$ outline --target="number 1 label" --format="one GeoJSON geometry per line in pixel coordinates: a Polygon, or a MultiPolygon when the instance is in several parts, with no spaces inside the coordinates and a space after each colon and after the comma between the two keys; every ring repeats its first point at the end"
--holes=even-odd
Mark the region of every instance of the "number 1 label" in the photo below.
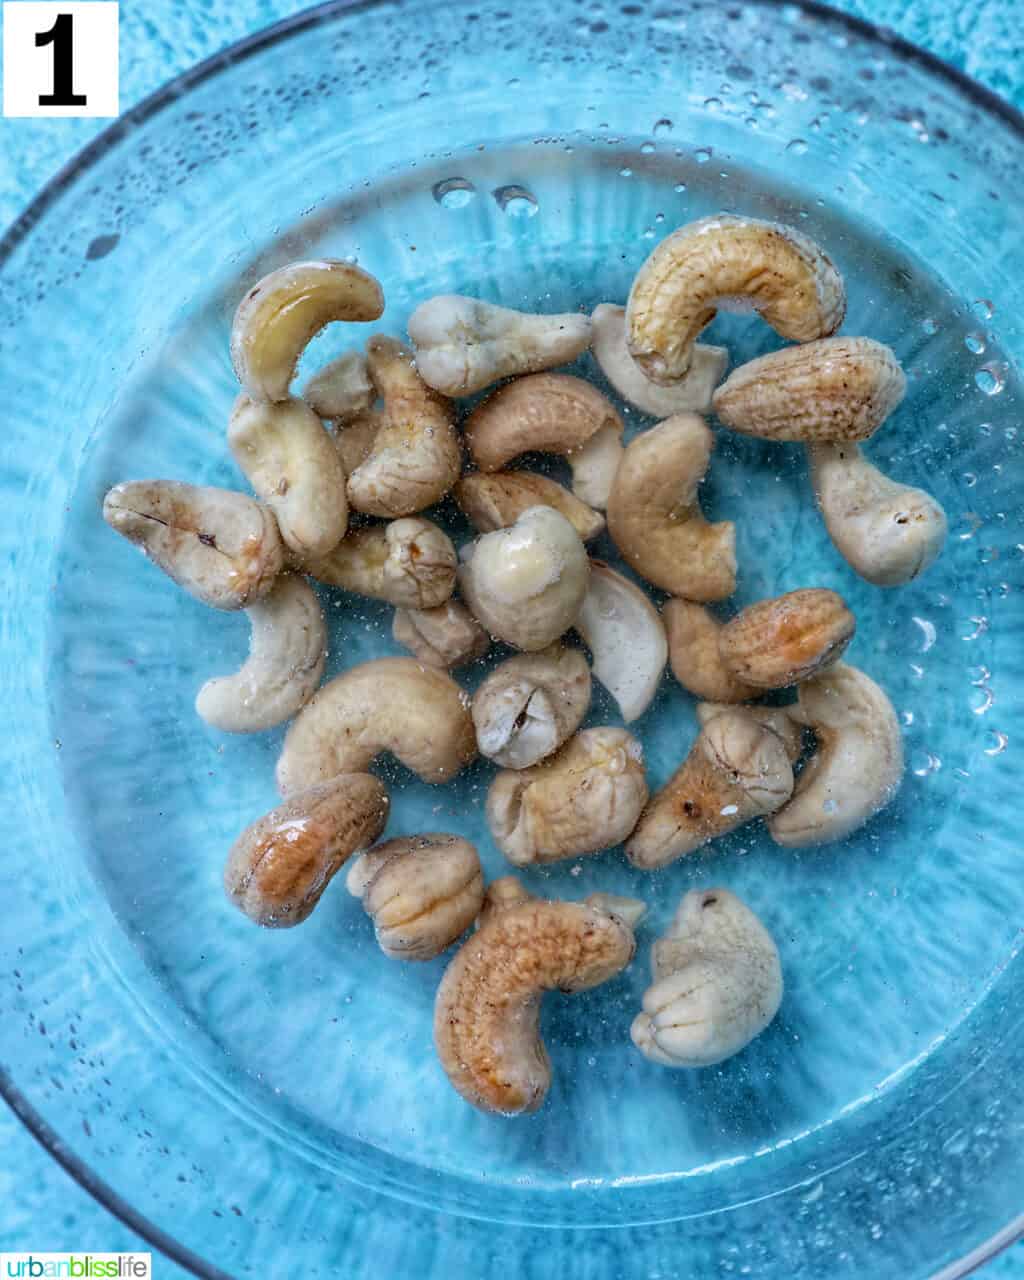
{"type": "Polygon", "coordinates": [[[118,69],[119,5],[113,0],[5,0],[2,10],[3,26],[3,115],[10,117],[116,117],[119,112],[118,69]]]}

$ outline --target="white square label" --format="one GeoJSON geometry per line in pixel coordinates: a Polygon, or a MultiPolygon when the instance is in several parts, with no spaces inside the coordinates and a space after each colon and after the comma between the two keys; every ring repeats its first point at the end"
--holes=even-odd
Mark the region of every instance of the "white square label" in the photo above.
{"type": "Polygon", "coordinates": [[[119,113],[119,91],[118,78],[119,4],[112,0],[73,0],[69,4],[50,0],[5,0],[3,7],[3,113],[5,117],[116,117],[119,113]]]}

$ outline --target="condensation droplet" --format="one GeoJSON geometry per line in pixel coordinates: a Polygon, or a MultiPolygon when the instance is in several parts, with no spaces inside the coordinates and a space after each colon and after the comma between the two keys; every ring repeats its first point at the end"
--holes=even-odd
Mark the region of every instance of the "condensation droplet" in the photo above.
{"type": "Polygon", "coordinates": [[[922,321],[921,326],[922,330],[929,336],[936,334],[938,331],[938,324],[932,317],[927,317],[922,321]]]}
{"type": "Polygon", "coordinates": [[[901,719],[904,726],[909,727],[913,725],[914,721],[914,713],[908,710],[901,713],[901,719]]]}
{"type": "Polygon", "coordinates": [[[985,340],[982,334],[977,332],[972,332],[967,335],[964,340],[965,347],[973,354],[982,354],[986,349],[986,345],[985,340]]]}
{"type": "Polygon", "coordinates": [[[965,472],[962,477],[965,487],[972,488],[977,484],[977,475],[972,472],[965,472]]]}
{"type": "Polygon", "coordinates": [[[658,224],[665,222],[665,215],[660,212],[655,215],[655,223],[658,224]]]}
{"type": "Polygon", "coordinates": [[[922,635],[922,644],[920,652],[927,652],[934,646],[936,639],[936,629],[933,623],[926,619],[917,616],[913,616],[912,620],[921,631],[922,635]]]}
{"type": "Polygon", "coordinates": [[[972,305],[972,309],[979,318],[986,321],[992,319],[995,313],[995,308],[993,303],[987,299],[976,299],[972,305]]]}
{"type": "Polygon", "coordinates": [[[633,174],[633,170],[628,167],[624,167],[619,170],[619,175],[624,178],[630,178],[633,174]]]}
{"type": "MultiPolygon", "coordinates": [[[[967,526],[966,531],[959,533],[958,538],[963,541],[974,537],[977,531],[984,523],[983,519],[975,512],[966,512],[963,517],[963,521],[967,526]]],[[[968,476],[973,473],[967,473],[968,476]]]]}
{"type": "Polygon", "coordinates": [[[664,117],[656,121],[653,127],[653,133],[656,135],[671,131],[673,127],[673,123],[671,119],[664,117]]]}
{"type": "Polygon", "coordinates": [[[975,383],[984,394],[991,396],[999,394],[1004,389],[1006,372],[1005,366],[997,362],[989,362],[978,370],[975,375],[975,383]]]}
{"type": "Polygon", "coordinates": [[[710,97],[705,99],[703,104],[706,109],[710,111],[716,111],[721,108],[722,104],[721,99],[714,97],[710,97]]]}
{"type": "Polygon", "coordinates": [[[532,218],[537,214],[539,207],[536,197],[524,186],[517,184],[510,184],[495,189],[492,194],[500,209],[508,216],[514,218],[532,218]]]}
{"type": "Polygon", "coordinates": [[[641,153],[646,154],[652,154],[656,149],[655,143],[651,141],[645,141],[640,148],[641,153]]]}
{"type": "Polygon", "coordinates": [[[477,191],[473,183],[463,177],[454,177],[437,182],[432,188],[433,199],[445,209],[452,210],[462,208],[471,202],[477,196],[477,191]]]}
{"type": "Polygon", "coordinates": [[[977,639],[988,631],[989,624],[987,617],[983,616],[976,617],[972,616],[969,621],[974,624],[974,631],[963,637],[966,640],[973,640],[977,639]]]}
{"type": "Polygon", "coordinates": [[[992,563],[999,558],[999,551],[997,547],[993,546],[979,548],[978,555],[978,559],[979,563],[984,564],[992,563]]]}
{"type": "Polygon", "coordinates": [[[706,164],[711,160],[713,153],[711,148],[698,148],[694,153],[697,164],[706,164]]]}
{"type": "Polygon", "coordinates": [[[982,686],[972,695],[971,706],[971,710],[976,715],[983,715],[987,713],[995,703],[995,699],[993,691],[987,686],[982,686]]]}
{"type": "Polygon", "coordinates": [[[913,774],[919,777],[926,777],[938,772],[942,766],[941,758],[931,753],[924,751],[916,751],[912,757],[911,766],[913,774]]]}
{"type": "Polygon", "coordinates": [[[984,753],[988,756],[995,756],[1001,754],[1006,748],[1008,744],[1008,738],[1006,734],[998,731],[991,732],[992,745],[984,749],[984,753]]]}
{"type": "Polygon", "coordinates": [[[685,183],[680,182],[680,183],[675,184],[674,189],[673,187],[675,193],[681,193],[686,192],[687,188],[685,183]]]}
{"type": "Polygon", "coordinates": [[[809,148],[807,142],[801,138],[794,138],[786,145],[786,151],[792,154],[800,156],[806,154],[809,148]]]}

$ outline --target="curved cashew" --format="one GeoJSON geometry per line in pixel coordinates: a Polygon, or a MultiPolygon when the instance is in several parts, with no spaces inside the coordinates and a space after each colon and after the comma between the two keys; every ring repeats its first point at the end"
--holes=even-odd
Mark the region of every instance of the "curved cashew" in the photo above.
{"type": "Polygon", "coordinates": [[[167,480],[145,480],[120,483],[106,492],[102,515],[110,527],[137,546],[176,583],[200,601],[220,610],[235,610],[250,606],[269,592],[284,563],[284,552],[274,514],[266,507],[243,493],[167,480]]]}
{"type": "Polygon", "coordinates": [[[477,754],[468,696],[447,674],[424,666],[410,658],[379,658],[353,667],[323,686],[298,715],[286,734],[276,773],[278,788],[284,796],[340,773],[363,770],[382,752],[389,752],[427,783],[450,782],[477,754]]]}
{"type": "Polygon", "coordinates": [[[614,698],[625,721],[631,723],[644,713],[654,698],[667,660],[667,640],[662,622],[656,610],[644,593],[631,582],[601,561],[592,560],[589,586],[574,624],[575,628],[591,651],[595,676],[614,698]]]}
{"type": "Polygon", "coordinates": [[[652,948],[653,985],[644,993],[643,1008],[630,1029],[633,1042],[647,1058],[660,1064],[681,1069],[712,1066],[736,1054],[764,1030],[776,1015],[783,996],[783,980],[779,955],[773,940],[756,915],[728,890],[717,889],[689,891],[682,900],[668,932],[652,948]]]}
{"type": "Polygon", "coordinates": [[[281,574],[268,596],[247,609],[252,628],[250,655],[237,674],[207,680],[196,697],[196,709],[201,718],[214,727],[227,732],[255,732],[271,728],[293,717],[312,697],[322,678],[327,652],[327,629],[318,598],[303,578],[293,574],[281,574]]]}
{"type": "Polygon", "coordinates": [[[393,639],[407,649],[423,664],[445,670],[470,663],[483,656],[490,647],[490,638],[464,605],[451,599],[431,609],[396,609],[392,630],[393,639]]]}
{"type": "Polygon", "coordinates": [[[694,344],[687,372],[682,378],[665,386],[650,379],[631,355],[627,344],[626,308],[602,303],[593,312],[592,349],[600,368],[620,396],[642,412],[661,419],[683,412],[710,412],[713,391],[724,375],[728,360],[728,351],[725,347],[694,344]]]}
{"type": "Polygon", "coordinates": [[[390,801],[382,784],[370,774],[345,773],[295,794],[244,831],[232,847],[224,873],[225,890],[233,903],[254,922],[265,927],[289,928],[302,922],[312,912],[330,881],[352,853],[373,843],[385,825],[390,801]]]}
{"type": "Polygon", "coordinates": [[[552,1068],[538,1031],[540,999],[546,989],[572,993],[595,987],[619,973],[631,960],[636,946],[632,931],[621,917],[582,903],[528,900],[493,909],[452,960],[441,983],[435,1004],[434,1037],[441,1064],[457,1093],[481,1110],[512,1115],[539,1109],[550,1086],[552,1068]]]}
{"type": "Polygon", "coordinates": [[[854,635],[856,619],[840,595],[830,590],[810,588],[798,590],[750,605],[722,627],[719,636],[719,652],[723,664],[730,674],[745,684],[761,690],[783,688],[806,680],[838,660],[854,635]]]}
{"type": "Polygon", "coordinates": [[[789,847],[817,845],[839,840],[857,830],[894,798],[903,774],[903,744],[898,720],[889,698],[867,675],[855,668],[841,662],[798,688],[798,706],[788,709],[790,716],[814,730],[819,746],[798,779],[791,800],[768,821],[768,830],[776,843],[789,847]]]}
{"type": "Polygon", "coordinates": [[[365,911],[373,920],[377,941],[387,957],[416,961],[430,960],[445,951],[477,918],[484,901],[484,879],[476,848],[466,840],[454,835],[432,833],[389,840],[364,853],[351,869],[346,882],[351,893],[361,899],[365,911]]]}
{"type": "Polygon", "coordinates": [[[417,365],[426,383],[449,396],[467,396],[503,378],[544,370],[574,360],[590,343],[590,319],[578,313],[537,316],[458,295],[441,295],[422,303],[409,318],[408,331],[416,351],[417,365]]]}
{"type": "Polygon", "coordinates": [[[661,612],[667,636],[671,669],[676,679],[683,688],[697,697],[722,704],[740,703],[757,696],[758,690],[737,678],[722,661],[719,649],[719,639],[724,626],[705,606],[688,600],[673,598],[666,602],[661,612]]]}
{"type": "Polygon", "coordinates": [[[904,398],[906,378],[891,348],[865,337],[837,337],[788,348],[755,359],[735,370],[713,395],[713,409],[722,423],[738,433],[778,441],[855,441],[870,437],[904,398]]]}
{"type": "Polygon", "coordinates": [[[590,668],[581,652],[555,644],[546,650],[516,656],[499,665],[482,683],[473,698],[472,713],[480,754],[506,768],[523,769],[535,764],[561,747],[578,729],[589,707],[591,696],[590,668]]]}
{"type": "Polygon", "coordinates": [[[793,227],[720,213],[689,224],[672,233],[655,248],[637,274],[629,296],[626,315],[629,350],[648,378],[667,385],[688,373],[694,341],[719,309],[754,310],[782,336],[802,343],[827,336],[837,331],[845,315],[846,303],[843,280],[825,253],[812,241],[793,227]]]}
{"type": "Polygon", "coordinates": [[[714,438],[704,422],[698,415],[681,413],[636,437],[627,448],[615,479],[607,509],[609,533],[625,560],[642,577],[672,594],[696,601],[722,600],[734,591],[736,578],[735,529],[732,522],[708,523],[698,506],[697,491],[709,465],[714,438]]]}
{"type": "Polygon", "coordinates": [[[569,520],[582,540],[586,542],[600,534],[605,526],[604,517],[556,482],[544,476],[526,471],[503,471],[490,473],[477,472],[464,476],[454,487],[452,496],[479,533],[484,533],[511,526],[528,509],[535,506],[549,506],[569,520]]]}
{"type": "Polygon", "coordinates": [[[813,487],[825,524],[836,548],[856,573],[877,586],[898,586],[913,580],[932,564],[942,550],[947,532],[947,518],[941,505],[926,491],[894,482],[866,459],[857,444],[812,444],[807,446],[813,487]]]}
{"type": "Polygon", "coordinates": [[[573,473],[573,492],[582,502],[603,510],[620,454],[623,423],[611,403],[589,383],[571,375],[543,373],[517,379],[495,392],[472,412],[463,431],[473,460],[482,472],[500,471],[508,462],[526,452],[546,452],[566,456],[573,473]]]}
{"type": "Polygon", "coordinates": [[[803,726],[794,719],[791,713],[796,707],[774,707],[759,705],[746,705],[741,708],[736,708],[730,704],[710,702],[699,702],[695,708],[698,723],[702,728],[713,719],[725,712],[737,710],[752,718],[759,724],[775,733],[781,739],[791,764],[795,764],[803,753],[803,726]]]}
{"type": "Polygon", "coordinates": [[[633,830],[648,797],[641,744],[625,730],[603,726],[578,732],[557,754],[524,771],[506,770],[496,776],[487,795],[486,812],[491,833],[500,850],[516,865],[541,864],[602,851],[622,843],[633,830]]]}
{"type": "Polygon", "coordinates": [[[339,421],[351,420],[370,410],[379,395],[370,378],[365,354],[359,350],[350,350],[329,363],[308,381],[303,392],[303,400],[323,419],[339,421]]]}
{"type": "Polygon", "coordinates": [[[324,583],[373,598],[383,599],[401,608],[429,609],[442,605],[451,595],[455,584],[457,557],[451,541],[438,526],[421,517],[410,517],[379,525],[362,527],[353,531],[327,556],[302,560],[302,569],[324,583]]]}
{"type": "Polygon", "coordinates": [[[365,270],[346,262],[326,259],[291,263],[267,275],[248,292],[236,310],[231,337],[231,356],[235,372],[246,393],[254,400],[285,400],[300,356],[311,339],[331,321],[374,321],[384,311],[384,298],[379,282],[365,270]]]}
{"type": "Polygon", "coordinates": [[[522,650],[535,651],[547,647],[573,625],[588,586],[589,562],[582,543],[569,521],[549,507],[533,507],[524,512],[512,527],[479,536],[475,543],[461,549],[464,561],[459,570],[459,583],[470,609],[490,634],[522,650]]]}
{"type": "Polygon", "coordinates": [[[386,419],[383,409],[371,408],[350,417],[336,420],[333,440],[346,475],[349,476],[369,458],[378,434],[386,419]]]}
{"type": "Polygon", "coordinates": [[[631,862],[644,870],[662,867],[758,816],[774,812],[787,802],[793,790],[793,772],[783,740],[741,709],[729,709],[706,723],[685,761],[663,788],[651,799],[625,849],[631,862]]]}

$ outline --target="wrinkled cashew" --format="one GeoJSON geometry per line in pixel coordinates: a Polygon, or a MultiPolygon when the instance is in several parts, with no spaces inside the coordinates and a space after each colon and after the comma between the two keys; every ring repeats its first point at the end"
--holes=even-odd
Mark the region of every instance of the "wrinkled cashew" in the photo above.
{"type": "Polygon", "coordinates": [[[692,347],[690,362],[685,376],[667,386],[651,380],[631,355],[627,343],[625,307],[601,303],[593,313],[592,350],[600,368],[620,396],[642,412],[661,419],[683,412],[710,412],[713,391],[724,375],[728,360],[728,351],[724,347],[696,344],[692,347]]]}
{"type": "Polygon", "coordinates": [[[266,507],[243,493],[167,480],[145,480],[120,483],[106,492],[102,515],[110,527],[137,546],[176,583],[201,602],[221,610],[236,610],[249,606],[267,594],[284,564],[284,551],[274,514],[266,507]]]}
{"type": "Polygon", "coordinates": [[[455,835],[432,833],[389,840],[364,853],[349,871],[347,883],[350,892],[361,899],[365,911],[373,920],[377,942],[388,957],[403,960],[426,961],[439,955],[468,929],[479,913],[484,899],[484,878],[475,846],[455,835]]]}
{"type": "Polygon", "coordinates": [[[838,329],[845,315],[846,301],[842,279],[825,253],[810,239],[792,227],[720,213],[689,224],[672,233],[653,250],[635,278],[627,303],[626,320],[629,351],[649,379],[669,385],[688,373],[695,339],[720,310],[756,311],[780,336],[800,342],[826,337],[838,329]]]}
{"type": "Polygon", "coordinates": [[[589,563],[583,544],[569,521],[548,506],[527,508],[512,527],[485,534],[462,550],[463,562],[459,569],[459,584],[471,611],[490,634],[524,651],[534,651],[545,648],[572,626],[588,587],[589,563]]]}
{"type": "Polygon", "coordinates": [[[881,586],[903,585],[917,577],[934,562],[942,550],[947,532],[947,518],[941,505],[928,492],[895,482],[868,461],[856,444],[812,444],[807,446],[812,481],[818,504],[834,545],[853,570],[869,582],[881,586]]]}
{"type": "Polygon", "coordinates": [[[683,897],[668,932],[652,947],[652,986],[644,993],[642,1011],[635,1019],[630,1032],[634,1043],[646,1057],[662,1065],[680,1068],[697,1068],[715,1065],[736,1054],[761,1033],[775,1017],[783,997],[783,978],[776,944],[755,914],[729,891],[717,888],[691,891],[683,897]]]}
{"type": "Polygon", "coordinates": [[[389,804],[387,793],[377,778],[361,772],[346,772],[295,794],[244,831],[232,847],[224,873],[224,886],[230,900],[248,917],[261,926],[282,928],[297,925],[310,915],[333,876],[353,853],[370,845],[385,827],[389,804]]]}
{"type": "Polygon", "coordinates": [[[782,741],[791,764],[795,764],[803,753],[803,726],[795,720],[790,713],[795,707],[773,707],[761,705],[746,705],[740,708],[725,703],[699,702],[695,708],[698,724],[703,727],[723,712],[737,710],[752,718],[759,724],[775,733],[782,741]]]}
{"type": "Polygon", "coordinates": [[[490,646],[490,638],[464,605],[450,599],[441,605],[427,609],[397,609],[393,620],[392,635],[394,640],[405,647],[423,664],[445,670],[471,663],[485,654],[490,646]]]}
{"type": "Polygon", "coordinates": [[[297,716],[286,735],[277,767],[277,784],[284,796],[343,772],[365,769],[380,753],[389,752],[427,783],[449,782],[477,754],[468,696],[448,675],[408,658],[381,658],[357,665],[323,686],[297,716]]]}
{"type": "Polygon", "coordinates": [[[698,415],[681,413],[636,437],[626,450],[615,479],[607,509],[609,533],[625,560],[646,580],[676,596],[703,602],[722,599],[734,592],[736,579],[735,530],[732,522],[708,523],[698,505],[697,490],[709,466],[714,437],[698,415]]]}
{"type": "Polygon", "coordinates": [[[557,750],[575,733],[587,712],[591,698],[590,669],[582,653],[556,644],[547,649],[510,658],[495,669],[481,684],[473,698],[472,713],[480,754],[509,769],[524,769],[537,763],[557,750]]]}
{"type": "Polygon", "coordinates": [[[603,726],[578,732],[557,754],[528,769],[498,773],[491,786],[486,803],[487,820],[496,845],[517,866],[549,862],[599,852],[622,843],[633,830],[648,797],[641,744],[625,730],[603,726]]]}
{"type": "Polygon", "coordinates": [[[674,597],[664,604],[662,616],[668,640],[669,660],[673,674],[681,686],[696,697],[723,704],[741,703],[757,695],[758,690],[738,679],[723,662],[719,650],[719,639],[724,625],[704,605],[674,597]]]}
{"type": "Polygon", "coordinates": [[[894,798],[903,774],[903,746],[899,723],[891,702],[879,686],[858,669],[841,662],[798,688],[798,706],[786,709],[794,719],[812,729],[819,745],[798,779],[791,800],[768,821],[768,830],[776,843],[789,847],[817,845],[839,840],[857,830],[894,798]]]}
{"type": "Polygon", "coordinates": [[[273,401],[286,399],[299,358],[311,339],[331,321],[374,321],[382,315],[385,303],[379,282],[366,271],[350,263],[329,259],[291,263],[267,275],[248,292],[236,310],[231,337],[231,357],[238,380],[252,400],[273,401]]]}
{"type": "Polygon", "coordinates": [[[525,887],[517,876],[511,875],[496,879],[487,885],[481,910],[474,924],[474,932],[479,931],[498,913],[509,907],[536,900],[536,896],[525,887]]]}
{"type": "Polygon", "coordinates": [[[625,721],[631,723],[644,713],[654,698],[667,660],[667,640],[661,618],[645,594],[631,582],[601,561],[592,560],[589,586],[575,621],[575,628],[592,653],[594,675],[614,698],[625,721]]]}
{"type": "Polygon", "coordinates": [[[310,379],[303,390],[303,399],[320,418],[337,421],[349,421],[369,411],[377,399],[378,393],[370,378],[365,354],[357,349],[346,353],[332,361],[310,379]]]}
{"type": "Polygon", "coordinates": [[[491,904],[479,929],[467,940],[447,968],[435,1001],[434,1038],[441,1064],[457,1093],[481,1110],[512,1115],[539,1109],[552,1081],[550,1061],[539,1034],[539,1006],[544,991],[578,992],[602,984],[627,966],[635,951],[633,931],[621,916],[581,903],[515,898],[506,904],[491,904]]]}
{"type": "Polygon", "coordinates": [[[303,578],[293,574],[281,574],[268,595],[247,609],[251,625],[250,655],[237,674],[210,679],[201,688],[196,699],[196,712],[210,725],[227,732],[255,732],[271,728],[292,718],[312,697],[321,680],[327,655],[327,630],[318,597],[303,578]]]}
{"type": "Polygon", "coordinates": [[[383,524],[354,529],[328,556],[304,559],[301,563],[302,569],[324,583],[373,598],[383,599],[401,608],[430,609],[443,604],[451,595],[455,584],[457,557],[451,541],[438,526],[421,517],[409,517],[383,524]]]}
{"type": "Polygon", "coordinates": [[[372,451],[377,437],[386,418],[383,409],[372,408],[348,418],[336,420],[333,440],[347,478],[368,459],[372,451]]]}
{"type": "Polygon", "coordinates": [[[784,742],[771,730],[763,726],[742,709],[730,709],[710,720],[702,729],[687,758],[665,786],[651,799],[625,849],[631,863],[645,870],[662,867],[756,817],[772,813],[786,803],[793,791],[793,773],[784,742]]]}
{"type": "Polygon", "coordinates": [[[590,318],[579,314],[533,315],[458,295],[441,295],[421,304],[411,315],[407,328],[416,350],[417,365],[426,383],[449,396],[467,396],[503,378],[540,371],[574,360],[590,344],[590,318]]]}
{"type": "Polygon", "coordinates": [[[453,497],[478,532],[484,533],[511,526],[525,510],[535,506],[549,506],[569,520],[583,541],[588,541],[602,532],[605,526],[604,517],[556,482],[544,476],[526,471],[504,471],[491,473],[476,472],[465,476],[454,486],[453,497]]]}
{"type": "Polygon", "coordinates": [[[800,682],[818,673],[839,659],[854,635],[856,620],[842,597],[829,589],[812,588],[798,590],[750,605],[722,627],[719,636],[719,651],[724,666],[737,680],[761,690],[783,688],[800,682]]]}
{"type": "Polygon", "coordinates": [[[871,436],[903,399],[907,380],[891,349],[867,337],[836,337],[784,349],[753,360],[735,370],[713,395],[713,410],[724,425],[739,433],[777,441],[857,441],[871,436]]]}

